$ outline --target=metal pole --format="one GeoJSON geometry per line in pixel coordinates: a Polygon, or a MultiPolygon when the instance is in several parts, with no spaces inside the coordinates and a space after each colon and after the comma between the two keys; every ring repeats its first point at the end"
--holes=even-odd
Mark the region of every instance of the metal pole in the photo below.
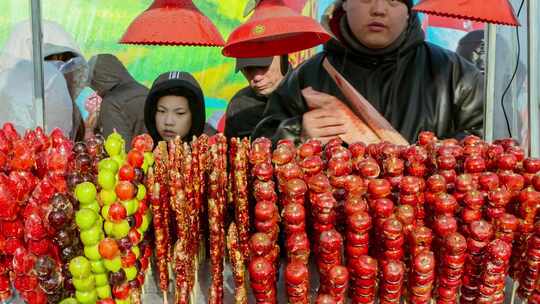
{"type": "Polygon", "coordinates": [[[485,88],[484,95],[485,99],[484,108],[484,140],[491,143],[493,140],[494,115],[495,93],[496,60],[496,26],[488,23],[487,28],[487,37],[485,37],[487,48],[487,62],[485,76],[485,88]]]}
{"type": "Polygon", "coordinates": [[[42,51],[42,39],[41,16],[40,0],[31,0],[31,16],[32,32],[33,62],[34,74],[33,72],[34,80],[34,90],[35,116],[36,114],[35,120],[38,126],[42,126],[46,131],[46,118],[45,114],[44,91],[43,60],[42,51]]]}
{"type": "Polygon", "coordinates": [[[540,124],[539,120],[540,94],[538,86],[540,83],[540,68],[537,66],[540,64],[538,51],[540,46],[540,40],[538,31],[540,28],[540,23],[537,18],[540,18],[540,6],[536,0],[528,1],[528,62],[528,99],[529,141],[530,145],[529,149],[531,157],[540,157],[540,124]]]}

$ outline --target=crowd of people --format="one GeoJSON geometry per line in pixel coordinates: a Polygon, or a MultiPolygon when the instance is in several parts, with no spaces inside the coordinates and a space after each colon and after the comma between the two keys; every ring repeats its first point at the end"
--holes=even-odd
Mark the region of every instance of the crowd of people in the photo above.
{"type": "MultiPolygon", "coordinates": [[[[226,112],[224,133],[228,137],[268,137],[275,141],[286,137],[299,142],[309,138],[316,138],[325,142],[336,135],[346,140],[367,140],[355,122],[357,118],[348,114],[349,103],[322,65],[326,59],[411,143],[421,131],[428,130],[443,138],[459,138],[469,134],[481,135],[483,124],[483,55],[467,45],[470,41],[460,44],[462,56],[427,42],[417,14],[411,11],[413,0],[336,0],[325,13],[322,24],[334,38],[324,45],[323,50],[294,69],[290,66],[287,55],[263,58],[236,59],[236,73],[241,72],[249,84],[230,99],[226,112]]],[[[99,54],[86,61],[72,36],[55,23],[43,21],[43,45],[44,55],[46,116],[48,128],[59,127],[76,141],[99,132],[106,136],[116,130],[126,139],[127,146],[135,135],[148,132],[156,141],[167,140],[179,136],[185,139],[206,132],[204,92],[196,79],[185,71],[169,71],[157,76],[150,89],[136,81],[122,62],[112,54],[99,54]],[[83,111],[78,105],[81,91],[84,87],[92,88],[97,106],[83,111]]],[[[13,30],[0,56],[0,122],[11,121],[22,131],[34,124],[31,81],[19,81],[25,77],[32,76],[31,45],[27,43],[31,33],[29,22],[23,22],[13,30]]]]}

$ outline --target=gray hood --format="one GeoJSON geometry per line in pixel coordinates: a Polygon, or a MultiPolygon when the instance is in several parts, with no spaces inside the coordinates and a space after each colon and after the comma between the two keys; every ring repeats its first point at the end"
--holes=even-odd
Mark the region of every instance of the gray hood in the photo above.
{"type": "MultiPolygon", "coordinates": [[[[32,37],[30,21],[24,21],[17,24],[13,27],[7,40],[2,49],[0,57],[0,70],[9,68],[13,66],[20,60],[25,60],[32,61],[32,37]]],[[[83,55],[71,34],[66,31],[62,26],[55,22],[44,20],[42,21],[43,43],[43,56],[44,58],[50,55],[67,52],[72,52],[78,57],[84,59],[83,55]]]]}
{"type": "Polygon", "coordinates": [[[129,73],[121,61],[113,55],[109,54],[100,54],[91,58],[89,62],[90,71],[89,76],[90,87],[97,92],[103,97],[112,91],[112,89],[123,84],[135,82],[134,78],[129,73]]]}

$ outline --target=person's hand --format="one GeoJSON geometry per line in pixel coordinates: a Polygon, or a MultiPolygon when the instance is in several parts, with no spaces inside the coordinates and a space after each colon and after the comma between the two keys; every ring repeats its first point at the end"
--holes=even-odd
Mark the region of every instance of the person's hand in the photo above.
{"type": "Polygon", "coordinates": [[[309,87],[301,91],[310,110],[303,115],[302,134],[302,139],[315,138],[325,143],[334,137],[339,137],[349,144],[355,142],[362,141],[367,144],[372,143],[376,143],[380,141],[373,131],[345,105],[342,101],[331,95],[316,91],[309,87]]]}
{"type": "Polygon", "coordinates": [[[347,131],[345,127],[346,123],[345,119],[334,112],[323,108],[318,108],[305,113],[302,120],[302,139],[305,140],[311,138],[317,139],[326,144],[331,139],[338,136],[344,135],[347,131]]]}

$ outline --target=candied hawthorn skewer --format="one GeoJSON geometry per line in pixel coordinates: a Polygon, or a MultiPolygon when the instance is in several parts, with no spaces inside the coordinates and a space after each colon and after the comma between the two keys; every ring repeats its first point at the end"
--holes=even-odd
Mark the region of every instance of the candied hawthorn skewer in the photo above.
{"type": "Polygon", "coordinates": [[[235,304],[248,304],[247,295],[246,285],[245,278],[246,280],[245,271],[246,271],[245,264],[244,255],[240,246],[238,232],[235,223],[231,223],[228,230],[227,237],[227,247],[229,255],[229,260],[231,261],[233,273],[235,284],[235,304]]]}

